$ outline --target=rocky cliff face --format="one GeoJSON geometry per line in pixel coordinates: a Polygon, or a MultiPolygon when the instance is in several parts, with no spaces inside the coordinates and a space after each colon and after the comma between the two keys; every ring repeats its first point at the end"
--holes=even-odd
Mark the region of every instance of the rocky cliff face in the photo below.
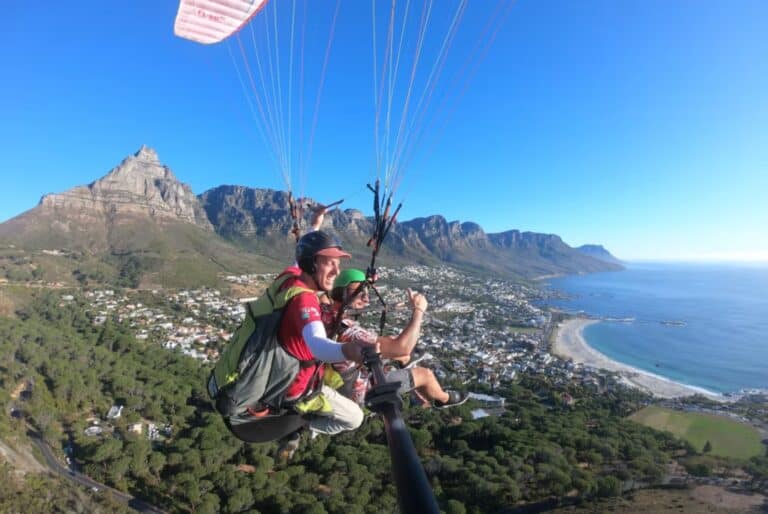
{"type": "Polygon", "coordinates": [[[289,234],[292,224],[289,212],[288,193],[266,189],[254,189],[241,186],[223,185],[205,192],[199,198],[204,211],[218,233],[226,237],[282,236],[289,234]]]}
{"type": "Polygon", "coordinates": [[[437,215],[424,218],[418,218],[400,223],[394,232],[403,239],[404,245],[416,248],[422,248],[442,260],[451,261],[455,252],[463,252],[483,249],[488,247],[489,243],[488,237],[479,225],[469,222],[461,223],[457,221],[448,222],[444,217],[437,215]]]}
{"type": "Polygon", "coordinates": [[[200,205],[198,199],[187,185],[179,182],[169,168],[161,163],[155,151],[143,145],[137,153],[125,159],[105,176],[86,186],[79,186],[64,192],[46,195],[41,200],[39,207],[44,213],[54,213],[58,219],[75,219],[79,221],[99,221],[110,220],[116,222],[135,217],[148,217],[157,222],[183,222],[192,223],[204,228],[213,229],[200,205]]]}
{"type": "MultiPolygon", "coordinates": [[[[290,216],[288,193],[269,189],[256,189],[239,186],[231,186],[227,185],[214,188],[200,195],[200,202],[217,233],[223,236],[244,238],[263,237],[280,239],[289,237],[293,222],[290,216]]],[[[359,211],[350,209],[345,211],[335,210],[326,216],[324,229],[344,234],[346,239],[370,237],[372,222],[359,211]]],[[[305,209],[302,225],[305,229],[308,225],[310,216],[309,209],[305,209]]],[[[316,203],[310,198],[305,198],[302,203],[312,205],[316,203]]]]}
{"type": "MultiPolygon", "coordinates": [[[[0,237],[29,247],[44,248],[81,248],[93,252],[106,251],[121,255],[139,251],[166,259],[177,252],[197,254],[199,250],[221,243],[221,236],[254,253],[283,261],[286,255],[292,255],[295,244],[290,233],[293,222],[290,218],[288,196],[285,192],[232,185],[219,186],[196,197],[188,186],[178,181],[169,168],[161,163],[154,150],[143,146],[137,153],[125,159],[105,176],[86,186],[79,186],[62,193],[46,195],[38,206],[0,225],[0,237]]],[[[497,234],[486,234],[480,226],[471,222],[448,221],[439,215],[396,223],[387,240],[381,258],[392,264],[414,261],[428,263],[444,262],[473,269],[529,277],[545,275],[619,269],[620,265],[595,258],[571,248],[557,236],[513,230],[497,234]]],[[[372,232],[372,220],[359,211],[351,210],[335,210],[326,217],[324,229],[336,234],[355,255],[363,259],[371,252],[365,245],[372,232]]],[[[307,227],[310,213],[305,211],[303,227],[307,227]]],[[[310,198],[302,203],[313,204],[310,198]]]]}
{"type": "MultiPolygon", "coordinates": [[[[533,277],[541,275],[617,269],[612,263],[602,262],[578,252],[563,242],[559,236],[513,230],[497,234],[486,234],[480,226],[471,222],[447,221],[443,216],[436,215],[402,222],[395,225],[384,246],[391,258],[431,262],[440,261],[477,269],[533,277]]],[[[289,233],[292,223],[289,213],[287,193],[236,186],[221,186],[200,195],[201,202],[217,233],[225,237],[248,241],[251,247],[259,247],[259,241],[265,239],[271,242],[260,246],[265,251],[276,248],[281,252],[289,252],[289,233]]],[[[336,234],[355,255],[363,256],[369,252],[364,246],[372,231],[372,220],[356,210],[336,210],[327,215],[323,229],[336,234]]],[[[305,218],[304,227],[308,224],[305,218]]]]}
{"type": "Polygon", "coordinates": [[[45,195],[37,206],[0,225],[0,238],[31,248],[77,248],[96,253],[104,251],[123,252],[149,247],[151,241],[157,242],[171,234],[167,230],[170,225],[186,227],[212,234],[213,229],[198,199],[188,186],[178,181],[169,168],[161,163],[155,151],[143,145],[134,155],[129,156],[103,177],[86,186],[78,186],[64,192],[45,195]]]}
{"type": "Polygon", "coordinates": [[[622,261],[613,255],[601,245],[589,244],[574,248],[581,253],[606,262],[617,264],[621,264],[622,261]]]}
{"type": "Polygon", "coordinates": [[[489,236],[492,243],[499,248],[542,249],[548,248],[560,250],[568,249],[572,250],[572,248],[565,244],[559,236],[551,234],[543,234],[531,232],[522,232],[518,230],[511,230],[500,233],[492,234],[489,236]]]}

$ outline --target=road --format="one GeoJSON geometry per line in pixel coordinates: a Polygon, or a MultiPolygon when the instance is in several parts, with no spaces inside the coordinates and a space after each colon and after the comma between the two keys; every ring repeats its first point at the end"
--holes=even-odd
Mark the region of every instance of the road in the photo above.
{"type": "Polygon", "coordinates": [[[41,452],[49,469],[55,473],[69,480],[92,489],[95,488],[101,493],[108,490],[113,497],[126,504],[131,508],[139,512],[154,514],[165,514],[165,512],[139,499],[95,481],[87,476],[66,467],[60,463],[46,442],[41,439],[36,433],[29,431],[28,435],[41,452]]]}

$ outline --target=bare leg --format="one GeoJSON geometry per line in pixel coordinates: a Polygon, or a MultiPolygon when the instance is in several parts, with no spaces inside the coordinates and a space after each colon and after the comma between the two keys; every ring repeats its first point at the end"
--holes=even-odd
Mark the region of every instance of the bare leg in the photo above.
{"type": "Polygon", "coordinates": [[[436,400],[440,402],[448,402],[449,396],[442,388],[431,370],[419,367],[415,367],[411,369],[414,383],[414,387],[419,394],[428,400],[436,400]]]}
{"type": "Polygon", "coordinates": [[[414,402],[422,408],[428,408],[432,406],[432,403],[419,393],[417,389],[410,390],[412,402],[414,402]]]}
{"type": "Polygon", "coordinates": [[[384,350],[381,353],[382,359],[387,359],[399,361],[402,365],[406,365],[411,359],[411,355],[407,354],[403,355],[398,352],[395,353],[384,350]]]}

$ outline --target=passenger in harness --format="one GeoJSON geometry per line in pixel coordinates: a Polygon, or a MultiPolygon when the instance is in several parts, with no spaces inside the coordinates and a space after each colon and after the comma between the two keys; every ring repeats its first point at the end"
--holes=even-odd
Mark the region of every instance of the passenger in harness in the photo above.
{"type": "MultiPolygon", "coordinates": [[[[391,359],[393,363],[385,368],[387,382],[400,382],[398,392],[402,394],[412,391],[418,394],[421,399],[438,408],[446,408],[463,404],[468,398],[468,393],[443,389],[432,371],[408,362],[419,337],[421,325],[428,303],[424,295],[409,289],[407,294],[412,310],[412,316],[405,328],[396,336],[380,336],[373,332],[365,329],[356,321],[346,314],[340,322],[339,333],[339,341],[347,344],[352,343],[376,345],[380,346],[382,358],[391,359]]],[[[341,272],[335,280],[330,296],[333,301],[333,307],[337,312],[343,303],[356,310],[366,308],[369,302],[366,286],[367,278],[363,271],[355,269],[348,269],[341,272]]],[[[365,394],[370,385],[368,370],[352,360],[341,363],[335,363],[331,366],[343,377],[344,385],[340,392],[362,405],[365,394]]]]}
{"type": "MultiPolygon", "coordinates": [[[[284,350],[302,363],[295,378],[288,386],[283,395],[283,402],[291,406],[292,412],[275,420],[276,426],[271,428],[268,434],[264,434],[264,423],[239,423],[230,427],[237,437],[246,441],[260,442],[277,439],[306,426],[314,433],[331,435],[358,428],[364,419],[360,406],[324,383],[324,363],[345,361],[362,362],[362,347],[377,345],[365,342],[339,343],[328,338],[322,321],[318,293],[330,291],[336,278],[340,272],[340,260],[352,257],[343,250],[339,242],[325,232],[317,230],[304,235],[299,241],[296,248],[296,265],[286,268],[277,279],[289,275],[280,286],[280,291],[298,287],[301,291],[290,299],[283,309],[277,332],[277,339],[284,350]]],[[[260,412],[253,412],[255,422],[260,412]]]]}

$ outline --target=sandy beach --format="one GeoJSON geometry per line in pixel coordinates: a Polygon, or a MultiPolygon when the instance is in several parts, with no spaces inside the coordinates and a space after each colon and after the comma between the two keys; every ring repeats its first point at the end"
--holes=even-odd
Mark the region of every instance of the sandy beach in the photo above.
{"type": "Polygon", "coordinates": [[[701,388],[685,385],[613,360],[589,346],[582,335],[585,327],[600,321],[595,319],[575,318],[564,321],[558,326],[552,349],[552,353],[564,359],[572,359],[575,363],[579,363],[596,368],[617,372],[628,385],[644,390],[658,397],[667,398],[683,397],[695,394],[702,394],[714,400],[725,401],[724,397],[701,388]]]}

